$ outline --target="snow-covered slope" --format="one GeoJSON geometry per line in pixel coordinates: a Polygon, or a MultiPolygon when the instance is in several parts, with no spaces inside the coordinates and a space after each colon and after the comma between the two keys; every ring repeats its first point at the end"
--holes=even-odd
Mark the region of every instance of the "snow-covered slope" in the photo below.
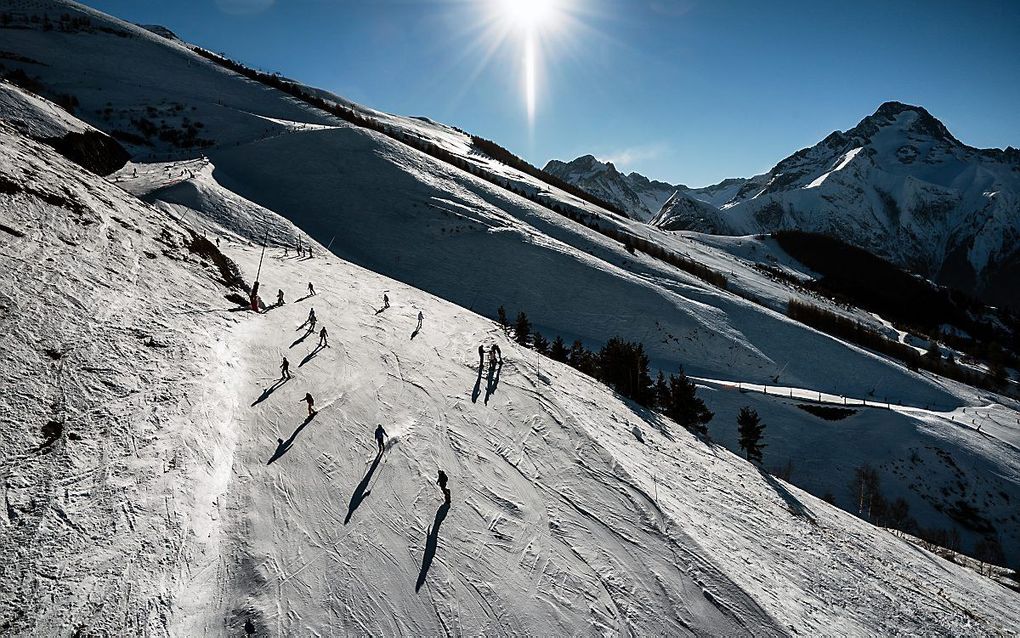
{"type": "Polygon", "coordinates": [[[932,278],[978,294],[994,303],[1013,304],[1020,293],[1015,275],[1020,258],[1020,150],[975,149],[958,141],[941,123],[922,108],[889,101],[847,132],[834,132],[816,146],[802,150],[780,162],[767,174],[713,188],[723,197],[705,197],[707,192],[689,194],[716,204],[721,212],[712,218],[680,206],[659,216],[655,222],[663,228],[697,230],[738,235],[792,229],[829,233],[932,278]]]}
{"type": "Polygon", "coordinates": [[[181,635],[370,633],[497,634],[647,633],[737,635],[921,633],[1008,634],[1020,623],[1014,592],[850,516],[644,411],[638,411],[590,379],[511,344],[491,322],[451,303],[337,259],[318,246],[311,260],[271,248],[260,268],[263,290],[285,289],[290,301],[263,314],[233,312],[220,270],[183,246],[195,241],[192,221],[211,233],[205,254],[214,255],[217,242],[249,278],[259,266],[261,249],[237,238],[247,224],[310,241],[272,213],[223,212],[217,222],[152,207],[0,125],[3,228],[4,409],[0,413],[5,502],[0,626],[8,635],[99,634],[181,635]],[[474,352],[479,343],[501,343],[507,361],[489,372],[478,367],[474,352]],[[312,307],[330,334],[329,348],[316,347],[316,336],[300,327],[312,307]],[[451,475],[452,503],[445,507],[433,481],[438,467],[451,475]],[[377,457],[371,433],[381,423],[389,435],[385,452],[377,457]],[[282,354],[290,357],[294,378],[281,384],[277,367],[282,354]],[[300,397],[313,393],[318,412],[308,420],[300,397]],[[316,283],[316,296],[300,298],[309,279],[316,283]],[[377,312],[383,291],[393,306],[377,312]]]}
{"type": "Polygon", "coordinates": [[[586,155],[567,162],[552,160],[547,163],[543,170],[581,188],[617,206],[629,214],[632,218],[644,221],[652,219],[659,211],[665,202],[678,191],[687,188],[681,185],[671,185],[663,182],[650,180],[635,172],[625,175],[619,172],[611,162],[603,162],[591,155],[586,155]]]}
{"type": "MultiPolygon", "coordinates": [[[[429,120],[388,115],[357,106],[400,136],[354,126],[277,90],[224,70],[175,42],[67,2],[21,0],[19,11],[88,13],[91,27],[71,32],[25,28],[0,31],[14,49],[43,64],[20,63],[44,84],[79,95],[79,115],[108,132],[146,115],[152,106],[180,131],[184,116],[213,146],[180,146],[155,134],[132,149],[136,160],[112,177],[114,184],[157,205],[180,224],[257,243],[267,238],[276,257],[309,235],[317,241],[314,259],[293,264],[298,280],[329,278],[325,270],[299,274],[301,268],[317,268],[325,246],[344,260],[492,318],[501,303],[512,313],[522,308],[545,335],[581,339],[595,349],[615,334],[644,343],[654,366],[723,381],[785,386],[932,409],[933,413],[868,412],[867,422],[894,424],[904,445],[886,449],[869,437],[842,438],[838,428],[819,429],[818,419],[799,410],[780,410],[776,431],[821,433],[826,443],[811,450],[832,486],[848,485],[856,467],[840,458],[874,458],[889,491],[905,494],[923,525],[947,529],[959,524],[948,512],[959,494],[932,495],[912,487],[929,469],[892,472],[910,458],[910,448],[934,447],[970,458],[965,477],[977,486],[966,495],[1003,541],[1009,560],[1016,560],[1018,529],[1014,503],[1020,500],[1014,402],[908,369],[903,365],[821,334],[782,316],[788,299],[804,299],[882,330],[892,330],[880,318],[838,305],[762,275],[755,267],[761,260],[795,270],[798,266],[766,240],[666,232],[609,214],[480,153],[463,131],[429,120]],[[724,291],[641,251],[632,254],[605,230],[637,236],[726,275],[724,291]],[[489,179],[404,144],[406,138],[423,139],[488,173],[489,179]],[[584,212],[601,233],[517,193],[521,192],[584,212]],[[954,417],[962,407],[995,406],[966,427],[954,417]]],[[[794,433],[771,442],[765,457],[769,468],[804,454],[794,433]]],[[[721,392],[706,394],[710,408],[722,414],[733,407],[721,392]]],[[[961,528],[964,550],[971,551],[985,531],[961,528]]],[[[719,417],[719,439],[730,444],[731,416],[719,417]]],[[[794,479],[822,494],[812,475],[793,473],[794,479]]],[[[836,488],[836,503],[853,510],[852,495],[836,488]]],[[[379,303],[377,292],[364,303],[379,303]]]]}

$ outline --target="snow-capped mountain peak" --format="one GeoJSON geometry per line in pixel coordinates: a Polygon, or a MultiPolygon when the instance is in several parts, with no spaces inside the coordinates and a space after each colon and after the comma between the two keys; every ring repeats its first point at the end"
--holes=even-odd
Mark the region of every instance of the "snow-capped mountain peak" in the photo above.
{"type": "MultiPolygon", "coordinates": [[[[706,188],[677,190],[716,209],[715,213],[673,197],[651,221],[662,229],[684,229],[720,234],[758,234],[787,228],[832,234],[935,280],[973,292],[994,304],[1014,304],[1020,293],[1014,274],[1020,262],[1020,152],[1015,149],[978,149],[962,143],[943,123],[922,107],[889,100],[847,131],[835,131],[815,145],[798,151],[777,163],[769,172],[749,178],[728,180],[706,188]]],[[[604,189],[602,196],[623,206],[632,199],[612,199],[619,190],[604,189]]],[[[627,184],[642,182],[632,174],[627,184]]]]}

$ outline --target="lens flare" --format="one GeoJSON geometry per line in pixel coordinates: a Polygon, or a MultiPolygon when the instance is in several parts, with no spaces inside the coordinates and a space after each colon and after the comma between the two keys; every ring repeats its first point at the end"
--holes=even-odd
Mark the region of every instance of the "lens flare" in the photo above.
{"type": "Polygon", "coordinates": [[[491,0],[494,4],[494,10],[497,20],[503,23],[508,36],[518,39],[522,48],[522,60],[523,88],[525,107],[529,128],[534,126],[537,107],[539,54],[542,36],[556,30],[561,17],[561,0],[491,0]]]}

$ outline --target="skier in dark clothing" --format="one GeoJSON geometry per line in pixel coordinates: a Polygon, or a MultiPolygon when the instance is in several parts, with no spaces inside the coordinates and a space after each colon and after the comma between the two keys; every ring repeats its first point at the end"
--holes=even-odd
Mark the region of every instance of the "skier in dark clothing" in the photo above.
{"type": "Polygon", "coordinates": [[[450,490],[447,488],[448,478],[444,471],[440,469],[438,472],[438,478],[437,483],[440,487],[444,495],[445,502],[448,506],[450,504],[451,496],[450,490]]]}
{"type": "Polygon", "coordinates": [[[284,305],[285,301],[284,300],[284,293],[282,289],[278,289],[277,303],[277,307],[278,306],[284,305]]]}
{"type": "Polygon", "coordinates": [[[309,325],[311,330],[314,330],[316,322],[316,318],[314,308],[310,309],[308,318],[306,323],[309,325]]]}
{"type": "Polygon", "coordinates": [[[324,325],[319,334],[320,339],[319,341],[319,345],[325,347],[329,347],[328,340],[328,334],[324,325]]]}
{"type": "Polygon", "coordinates": [[[305,397],[299,400],[307,403],[308,409],[308,415],[309,417],[313,416],[316,412],[314,408],[314,398],[309,394],[311,393],[306,393],[305,397]]]}
{"type": "Polygon", "coordinates": [[[390,307],[388,296],[388,295],[384,293],[383,303],[383,308],[386,309],[390,307]]]}
{"type": "Polygon", "coordinates": [[[375,438],[377,442],[378,446],[378,454],[381,455],[384,450],[384,440],[386,436],[386,433],[381,424],[378,424],[375,433],[375,438]]]}
{"type": "Polygon", "coordinates": [[[501,366],[502,362],[501,350],[497,344],[493,344],[491,348],[491,355],[501,366]]]}
{"type": "Polygon", "coordinates": [[[285,356],[284,356],[280,367],[281,371],[281,379],[290,379],[291,375],[289,371],[289,362],[285,356]]]}
{"type": "Polygon", "coordinates": [[[420,330],[422,326],[423,320],[423,316],[424,318],[422,311],[419,311],[418,316],[418,321],[416,330],[420,330]]]}
{"type": "Polygon", "coordinates": [[[313,296],[316,294],[312,283],[310,281],[308,284],[308,294],[309,296],[313,296]]]}
{"type": "Polygon", "coordinates": [[[485,355],[484,346],[480,344],[478,348],[479,359],[479,363],[480,367],[484,365],[484,359],[485,355]]]}

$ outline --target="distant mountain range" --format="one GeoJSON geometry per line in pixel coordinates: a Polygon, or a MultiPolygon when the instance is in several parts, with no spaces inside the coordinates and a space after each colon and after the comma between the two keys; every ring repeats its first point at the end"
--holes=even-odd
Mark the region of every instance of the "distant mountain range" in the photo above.
{"type": "Polygon", "coordinates": [[[624,176],[611,164],[587,155],[569,162],[549,161],[545,170],[615,203],[634,216],[666,230],[690,230],[723,235],[757,234],[789,228],[831,234],[939,282],[972,292],[990,303],[1013,304],[1020,293],[1020,170],[1020,149],[977,149],[962,143],[937,119],[921,107],[888,101],[850,130],[832,133],[819,143],[783,159],[766,173],[748,178],[728,179],[715,185],[696,189],[649,180],[635,172],[624,176]]]}

